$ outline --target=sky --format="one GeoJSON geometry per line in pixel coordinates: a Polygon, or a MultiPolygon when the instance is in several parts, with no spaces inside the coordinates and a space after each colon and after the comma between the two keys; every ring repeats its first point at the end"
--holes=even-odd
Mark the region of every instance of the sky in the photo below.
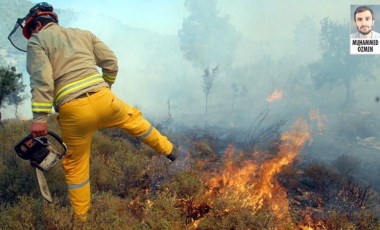
{"type": "MultiPolygon", "coordinates": [[[[276,35],[280,36],[288,33],[294,27],[294,23],[303,15],[307,15],[318,20],[324,17],[328,16],[335,19],[344,20],[350,20],[350,5],[357,5],[362,3],[362,1],[343,0],[331,1],[326,0],[290,1],[266,0],[238,0],[234,1],[226,0],[217,0],[218,7],[222,15],[229,17],[231,21],[240,31],[245,33],[248,37],[254,38],[259,35],[268,37],[274,36],[270,33],[266,31],[275,29],[276,35]]],[[[107,1],[97,0],[52,0],[47,2],[56,8],[67,9],[72,9],[76,11],[82,11],[97,12],[118,19],[127,25],[135,27],[142,28],[166,34],[176,34],[188,12],[184,5],[184,0],[111,0],[107,1]]],[[[378,4],[378,0],[367,0],[365,4],[378,4]]],[[[33,0],[32,2],[38,3],[38,0],[33,0]]]]}
{"type": "MultiPolygon", "coordinates": [[[[297,29],[297,23],[302,17],[307,16],[311,18],[317,23],[323,18],[328,17],[332,19],[344,21],[348,23],[352,20],[351,9],[351,5],[357,5],[362,4],[362,1],[344,0],[328,1],[330,0],[287,1],[269,0],[239,0],[235,1],[225,0],[217,0],[217,6],[221,16],[227,17],[240,33],[244,36],[253,41],[264,41],[264,45],[269,47],[272,52],[280,49],[286,52],[292,48],[281,44],[293,39],[294,33],[297,29]],[[281,37],[284,42],[277,42],[268,44],[268,41],[281,37]]],[[[79,1],[73,0],[52,0],[48,2],[56,8],[67,9],[83,12],[97,13],[111,17],[119,20],[124,24],[133,27],[145,29],[163,34],[172,35],[177,35],[178,31],[182,26],[183,20],[190,14],[184,5],[185,0],[111,0],[107,1],[97,0],[83,0],[79,1]]],[[[364,4],[379,4],[378,0],[368,0],[364,4]]],[[[380,22],[375,25],[380,30],[380,22]]],[[[38,3],[38,0],[33,0],[32,2],[38,3]]]]}
{"type": "MultiPolygon", "coordinates": [[[[76,11],[91,12],[97,12],[118,19],[125,24],[134,27],[155,31],[166,34],[176,34],[177,31],[181,26],[183,18],[187,13],[182,1],[174,0],[145,0],[141,1],[137,0],[113,0],[109,1],[97,0],[83,0],[79,1],[75,0],[52,0],[47,2],[56,8],[65,9],[72,9],[76,11]]],[[[33,0],[32,2],[38,3],[39,1],[33,0]]]]}

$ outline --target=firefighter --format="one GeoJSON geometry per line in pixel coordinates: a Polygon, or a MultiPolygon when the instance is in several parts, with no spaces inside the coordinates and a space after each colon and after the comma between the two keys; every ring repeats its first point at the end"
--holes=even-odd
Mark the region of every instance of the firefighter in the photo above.
{"type": "Polygon", "coordinates": [[[67,156],[61,161],[65,174],[71,204],[77,217],[82,220],[86,220],[88,211],[90,207],[90,191],[89,168],[90,148],[93,134],[99,128],[119,127],[151,147],[157,152],[166,156],[173,162],[176,158],[176,151],[171,142],[146,120],[138,109],[125,103],[114,95],[110,88],[115,81],[118,71],[117,58],[111,49],[92,33],[84,30],[63,27],[58,24],[58,17],[52,6],[45,2],[41,2],[31,8],[29,13],[25,18],[23,32],[24,37],[28,39],[27,50],[27,70],[30,76],[33,119],[31,130],[33,136],[42,136],[48,134],[47,117],[53,106],[58,115],[57,119],[61,130],[62,138],[68,148],[67,156]],[[97,66],[102,70],[99,74],[97,66]]]}

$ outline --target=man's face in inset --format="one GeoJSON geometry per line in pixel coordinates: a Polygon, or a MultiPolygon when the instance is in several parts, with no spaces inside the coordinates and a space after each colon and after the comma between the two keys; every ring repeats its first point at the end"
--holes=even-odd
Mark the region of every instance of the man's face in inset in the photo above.
{"type": "Polygon", "coordinates": [[[356,29],[357,27],[358,32],[364,35],[366,35],[370,33],[374,24],[374,20],[370,11],[368,10],[361,12],[356,14],[355,17],[356,29]]]}

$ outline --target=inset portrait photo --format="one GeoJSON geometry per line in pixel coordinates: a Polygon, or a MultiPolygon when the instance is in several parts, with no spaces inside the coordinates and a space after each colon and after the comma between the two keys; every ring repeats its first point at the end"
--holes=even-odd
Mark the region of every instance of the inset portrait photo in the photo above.
{"type": "Polygon", "coordinates": [[[351,13],[350,17],[352,22],[351,24],[350,37],[350,48],[351,54],[380,54],[380,48],[379,44],[380,36],[380,5],[351,5],[351,13]]]}

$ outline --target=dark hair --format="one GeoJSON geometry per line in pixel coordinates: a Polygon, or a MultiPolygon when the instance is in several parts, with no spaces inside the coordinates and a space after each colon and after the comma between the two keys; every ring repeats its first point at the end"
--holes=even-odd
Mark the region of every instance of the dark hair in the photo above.
{"type": "Polygon", "coordinates": [[[51,22],[57,23],[57,21],[49,15],[43,15],[41,16],[36,18],[32,20],[29,24],[29,29],[28,27],[30,34],[32,30],[34,30],[37,26],[37,22],[40,22],[43,28],[46,24],[47,24],[51,22]]]}
{"type": "Polygon", "coordinates": [[[357,8],[354,13],[354,19],[356,23],[356,14],[359,13],[363,12],[368,10],[368,12],[369,10],[372,16],[373,21],[375,19],[374,14],[372,9],[367,6],[361,6],[357,8]]]}

